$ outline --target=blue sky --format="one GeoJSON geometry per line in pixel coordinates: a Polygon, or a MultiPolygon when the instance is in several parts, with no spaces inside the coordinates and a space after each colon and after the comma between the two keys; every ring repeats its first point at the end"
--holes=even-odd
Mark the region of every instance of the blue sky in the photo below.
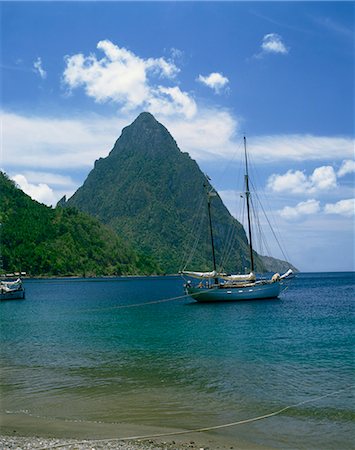
{"type": "MultiPolygon", "coordinates": [[[[242,135],[246,133],[257,186],[262,189],[269,214],[278,225],[290,261],[303,271],[329,271],[354,270],[354,34],[354,2],[170,2],[1,2],[1,108],[2,122],[1,167],[32,197],[47,204],[54,204],[64,194],[71,195],[83,182],[97,158],[106,156],[122,130],[142,111],[149,111],[169,129],[182,151],[188,151],[209,176],[231,212],[239,218],[239,195],[241,187],[236,185],[240,164],[242,135]]],[[[269,247],[274,256],[283,257],[270,239],[269,247]]]]}

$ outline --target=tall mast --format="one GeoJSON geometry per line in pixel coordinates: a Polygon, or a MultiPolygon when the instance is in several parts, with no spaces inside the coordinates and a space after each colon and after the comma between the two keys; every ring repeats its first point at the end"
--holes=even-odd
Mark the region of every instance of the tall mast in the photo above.
{"type": "Polygon", "coordinates": [[[248,164],[247,152],[246,145],[246,138],[244,135],[244,142],[245,164],[245,181],[246,191],[245,191],[247,207],[248,228],[249,240],[250,255],[251,267],[251,272],[254,272],[254,261],[252,243],[251,219],[250,216],[250,203],[249,199],[250,195],[249,185],[248,164]]]}
{"type": "MultiPolygon", "coordinates": [[[[212,255],[213,269],[216,273],[216,260],[215,255],[214,240],[212,223],[211,212],[211,197],[215,196],[216,194],[212,191],[207,191],[207,195],[208,213],[209,222],[210,236],[211,241],[212,255]]],[[[218,284],[218,279],[217,277],[213,280],[215,280],[215,284],[218,284]]],[[[205,184],[205,188],[208,190],[208,186],[209,185],[205,184]]]]}

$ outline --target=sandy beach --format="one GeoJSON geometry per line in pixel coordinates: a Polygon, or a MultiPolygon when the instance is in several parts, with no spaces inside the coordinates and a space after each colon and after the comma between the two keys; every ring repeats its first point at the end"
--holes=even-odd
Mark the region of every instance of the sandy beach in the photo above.
{"type": "Polygon", "coordinates": [[[180,429],[123,423],[110,424],[79,421],[62,421],[19,414],[6,414],[0,413],[0,450],[38,450],[51,449],[84,450],[88,449],[93,450],[115,449],[120,450],[151,450],[155,449],[178,450],[208,450],[269,450],[269,447],[248,442],[244,439],[228,436],[228,432],[222,430],[203,432],[199,432],[180,429]]]}
{"type": "Polygon", "coordinates": [[[145,442],[132,441],[132,442],[107,441],[85,440],[61,439],[33,437],[20,437],[0,436],[0,446],[1,450],[38,449],[52,449],[59,448],[65,450],[75,450],[93,449],[98,450],[102,449],[123,450],[142,450],[184,448],[195,448],[193,444],[175,445],[173,442],[169,443],[160,443],[151,441],[145,442]]]}
{"type": "MultiPolygon", "coordinates": [[[[107,441],[89,440],[57,439],[51,438],[29,437],[18,437],[2,436],[0,439],[0,446],[1,450],[13,450],[54,449],[59,448],[65,450],[84,450],[88,449],[93,450],[102,450],[106,449],[117,450],[135,450],[172,449],[206,449],[209,447],[201,447],[193,441],[187,442],[181,442],[177,443],[176,441],[164,442],[150,441],[130,441],[126,442],[105,440],[107,441]]],[[[216,448],[224,448],[222,447],[213,447],[216,448]]]]}
{"type": "Polygon", "coordinates": [[[249,445],[240,443],[233,445],[229,444],[217,443],[213,440],[203,440],[204,442],[192,440],[153,440],[151,439],[142,441],[134,440],[125,442],[112,439],[102,440],[87,440],[67,439],[45,438],[40,437],[0,436],[0,450],[42,450],[49,449],[76,450],[153,450],[163,449],[168,450],[224,450],[228,449],[233,450],[257,450],[266,449],[266,447],[250,447],[249,445]]]}

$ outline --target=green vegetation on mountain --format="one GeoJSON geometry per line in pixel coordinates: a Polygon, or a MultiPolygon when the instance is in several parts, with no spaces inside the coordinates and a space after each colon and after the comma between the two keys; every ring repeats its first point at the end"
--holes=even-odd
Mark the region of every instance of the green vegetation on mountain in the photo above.
{"type": "MultiPolygon", "coordinates": [[[[164,272],[174,273],[183,268],[188,261],[187,270],[212,270],[211,251],[208,226],[205,183],[209,191],[211,187],[195,161],[186,153],[181,152],[168,130],[149,113],[143,113],[129,126],[124,128],[108,157],[99,159],[83,184],[65,205],[73,206],[96,217],[133,243],[139,250],[156,258],[164,272]]],[[[217,261],[219,267],[227,271],[242,271],[249,266],[249,250],[245,232],[241,224],[233,218],[217,194],[211,201],[217,261]],[[230,247],[226,246],[226,236],[229,236],[230,247]]],[[[264,270],[262,259],[255,255],[256,263],[259,270],[264,270]]]]}
{"type": "Polygon", "coordinates": [[[25,271],[31,275],[67,276],[72,275],[88,276],[101,275],[144,274],[158,273],[160,270],[149,255],[139,254],[132,250],[130,246],[112,230],[95,219],[73,208],[64,208],[58,207],[54,209],[38,203],[22,192],[4,173],[0,172],[0,191],[1,195],[0,212],[1,232],[1,248],[4,270],[8,272],[19,271],[25,271]]]}

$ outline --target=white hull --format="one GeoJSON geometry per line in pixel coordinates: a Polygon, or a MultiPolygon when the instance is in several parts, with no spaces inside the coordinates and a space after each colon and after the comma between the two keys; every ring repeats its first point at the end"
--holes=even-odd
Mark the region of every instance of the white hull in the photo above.
{"type": "Polygon", "coordinates": [[[1,280],[0,283],[0,300],[24,299],[25,297],[25,292],[21,279],[17,279],[16,281],[5,280],[1,280]]]}
{"type": "Polygon", "coordinates": [[[195,300],[199,302],[224,302],[250,300],[259,300],[277,298],[280,293],[280,282],[276,281],[271,283],[257,283],[244,286],[238,286],[228,287],[217,285],[209,288],[201,287],[202,288],[189,286],[186,287],[186,293],[192,297],[195,300]]]}

